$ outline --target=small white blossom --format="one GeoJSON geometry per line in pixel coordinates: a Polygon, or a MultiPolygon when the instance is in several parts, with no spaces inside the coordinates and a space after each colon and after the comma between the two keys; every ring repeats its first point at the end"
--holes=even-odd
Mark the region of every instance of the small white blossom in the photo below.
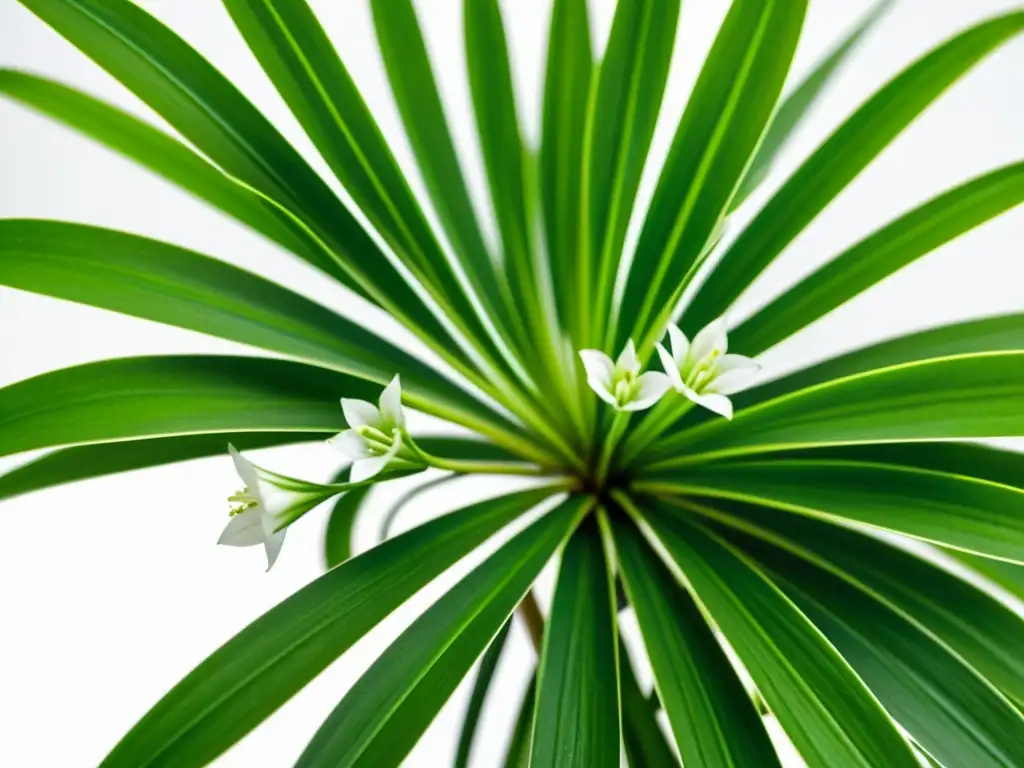
{"type": "Polygon", "coordinates": [[[728,396],[749,387],[761,368],[755,361],[742,355],[726,354],[729,345],[723,320],[719,319],[712,322],[697,334],[691,344],[681,330],[672,324],[668,329],[672,351],[671,355],[660,343],[657,348],[664,367],[671,379],[673,388],[695,403],[729,419],[733,416],[732,404],[728,396]]]}
{"type": "Polygon", "coordinates": [[[579,354],[586,372],[588,384],[600,398],[620,411],[637,411],[647,409],[656,403],[670,387],[669,377],[662,373],[650,371],[640,374],[640,366],[633,341],[629,340],[614,364],[610,357],[599,350],[581,350],[579,354]]]}
{"type": "Polygon", "coordinates": [[[363,400],[342,398],[341,403],[344,415],[350,428],[343,431],[328,441],[335,448],[353,460],[349,482],[361,482],[378,474],[396,458],[402,447],[402,436],[405,430],[405,418],[401,403],[400,377],[396,375],[383,391],[379,399],[379,407],[363,400]]]}
{"type": "Polygon", "coordinates": [[[218,540],[219,544],[242,547],[263,544],[268,560],[267,571],[271,568],[279,555],[285,536],[286,526],[298,516],[326,498],[324,487],[309,484],[260,468],[241,455],[233,446],[228,446],[235,468],[244,485],[243,489],[228,498],[232,504],[231,519],[218,540]]]}

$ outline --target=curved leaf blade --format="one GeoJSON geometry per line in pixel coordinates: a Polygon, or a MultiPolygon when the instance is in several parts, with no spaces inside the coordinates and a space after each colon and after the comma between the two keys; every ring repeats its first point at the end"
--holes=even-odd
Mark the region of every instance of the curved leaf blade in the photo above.
{"type": "Polygon", "coordinates": [[[622,579],[638,620],[646,649],[652,665],[658,697],[668,716],[683,763],[713,768],[728,768],[781,765],[756,709],[695,602],[650,547],[634,524],[623,516],[612,517],[611,525],[622,579]]]}
{"type": "Polygon", "coordinates": [[[297,762],[296,768],[333,768],[398,766],[478,657],[497,634],[541,570],[578,523],[586,502],[573,498],[547,514],[514,537],[443,596],[405,631],[356,683],[323,724],[297,762]]]}
{"type": "Polygon", "coordinates": [[[249,732],[425,584],[539,501],[550,491],[533,490],[484,502],[449,514],[407,532],[329,571],[256,620],[204,661],[156,704],[106,757],[101,768],[153,768],[161,766],[205,765],[249,732]]]}
{"type": "Polygon", "coordinates": [[[536,700],[536,669],[531,677],[521,703],[504,763],[504,768],[529,768],[530,762],[531,730],[536,700]]]}
{"type": "MultiPolygon", "coordinates": [[[[359,512],[370,491],[372,486],[367,485],[355,488],[341,495],[332,506],[324,535],[324,558],[327,569],[331,569],[353,557],[353,538],[354,526],[359,512]]],[[[351,467],[347,466],[339,472],[331,482],[338,483],[349,481],[351,467]]]]}
{"type": "Polygon", "coordinates": [[[1016,11],[978,24],[935,49],[905,70],[866,102],[815,151],[780,189],[726,252],[683,315],[683,328],[700,328],[723,313],[753,281],[840,192],[940,95],[990,52],[1024,29],[1024,12],[1016,11]]]}
{"type": "Polygon", "coordinates": [[[488,693],[499,661],[507,640],[511,622],[511,617],[492,641],[481,660],[460,732],[454,764],[454,768],[468,768],[470,755],[485,700],[488,693]]]}
{"type": "MultiPolygon", "coordinates": [[[[622,717],[623,744],[629,768],[675,768],[679,763],[657,721],[656,716],[659,707],[656,699],[646,697],[641,690],[627,653],[623,650],[619,656],[619,674],[622,717]]],[[[623,642],[620,637],[620,649],[623,642]]]]}
{"type": "Polygon", "coordinates": [[[717,624],[752,677],[761,694],[810,768],[873,768],[881,765],[914,768],[918,765],[909,747],[870,691],[808,618],[747,558],[698,525],[676,514],[646,504],[641,514],[686,577],[696,597],[717,624]]]}
{"type": "Polygon", "coordinates": [[[538,676],[538,688],[530,764],[534,768],[618,768],[620,752],[620,716],[616,619],[614,589],[597,520],[591,515],[570,539],[564,552],[548,624],[545,631],[538,676]]]}

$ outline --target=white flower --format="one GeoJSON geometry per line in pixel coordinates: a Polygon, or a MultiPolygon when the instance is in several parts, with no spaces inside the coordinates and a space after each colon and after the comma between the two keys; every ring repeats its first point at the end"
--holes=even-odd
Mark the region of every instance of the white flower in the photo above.
{"type": "Polygon", "coordinates": [[[350,427],[327,441],[334,447],[353,460],[349,482],[360,482],[378,474],[397,456],[402,447],[402,435],[405,429],[405,418],[401,403],[400,377],[396,375],[379,396],[379,408],[366,401],[355,399],[342,398],[341,403],[344,415],[350,427]]]}
{"type": "Polygon", "coordinates": [[[620,411],[638,411],[651,407],[661,398],[671,385],[669,377],[659,372],[647,372],[640,375],[640,365],[631,338],[614,364],[609,356],[598,350],[581,350],[579,354],[586,372],[588,384],[600,398],[620,411]]]}
{"type": "Polygon", "coordinates": [[[728,419],[732,419],[733,411],[732,404],[727,396],[747,388],[761,368],[754,360],[741,355],[727,354],[728,340],[723,320],[719,319],[712,322],[697,334],[691,344],[681,330],[673,325],[668,328],[672,350],[671,355],[660,343],[657,348],[664,367],[671,379],[673,388],[694,402],[728,419]]]}
{"type": "Polygon", "coordinates": [[[233,446],[228,446],[235,468],[244,483],[244,488],[227,499],[233,504],[230,521],[218,540],[219,544],[242,547],[264,544],[269,570],[277,559],[285,538],[286,526],[300,515],[331,495],[330,488],[310,484],[268,471],[255,465],[239,453],[233,446]]]}

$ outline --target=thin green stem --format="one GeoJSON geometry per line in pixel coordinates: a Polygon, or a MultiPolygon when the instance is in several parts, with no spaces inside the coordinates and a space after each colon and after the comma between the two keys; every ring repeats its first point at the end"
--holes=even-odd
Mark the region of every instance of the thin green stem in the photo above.
{"type": "Polygon", "coordinates": [[[603,483],[606,477],[616,448],[629,423],[632,413],[625,411],[617,411],[602,444],[596,474],[596,479],[599,484],[603,483]]]}
{"type": "Polygon", "coordinates": [[[628,437],[622,451],[621,460],[624,467],[629,464],[683,416],[691,410],[694,404],[689,399],[678,395],[671,395],[662,399],[657,405],[628,437]]]}
{"type": "Polygon", "coordinates": [[[426,452],[415,443],[412,438],[407,436],[403,445],[419,460],[431,467],[460,474],[493,474],[531,476],[542,476],[549,475],[559,470],[548,467],[522,463],[503,461],[481,461],[450,459],[435,456],[426,452]]]}

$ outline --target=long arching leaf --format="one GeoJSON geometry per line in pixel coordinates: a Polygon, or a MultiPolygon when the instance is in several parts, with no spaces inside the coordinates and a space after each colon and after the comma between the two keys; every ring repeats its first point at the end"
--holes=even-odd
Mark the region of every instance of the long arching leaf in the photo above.
{"type": "Polygon", "coordinates": [[[570,499],[515,536],[443,596],[405,631],[357,682],[321,726],[297,762],[295,768],[382,768],[399,765],[477,658],[497,634],[545,564],[576,526],[587,502],[581,499],[570,499]]]}
{"type": "Polygon", "coordinates": [[[542,500],[548,491],[540,490],[511,495],[464,508],[412,530],[349,561],[323,575],[248,626],[197,667],[148,712],[107,757],[102,768],[150,768],[207,764],[265,719],[371,629],[427,583],[504,526],[542,500]]]}
{"type": "Polygon", "coordinates": [[[511,625],[510,618],[489,645],[486,652],[481,659],[459,736],[454,768],[468,768],[469,759],[484,703],[491,686],[497,666],[506,643],[511,625]]]}
{"type": "Polygon", "coordinates": [[[982,23],[960,34],[932,51],[905,70],[860,107],[790,178],[726,252],[683,315],[683,328],[700,328],[723,313],[743,291],[843,189],[940,95],[990,52],[1024,29],[1024,12],[1016,11],[982,23]]]}
{"type": "Polygon", "coordinates": [[[679,762],[656,718],[659,706],[655,696],[647,697],[641,690],[620,636],[619,672],[622,718],[623,747],[630,768],[674,768],[679,762]]]}

